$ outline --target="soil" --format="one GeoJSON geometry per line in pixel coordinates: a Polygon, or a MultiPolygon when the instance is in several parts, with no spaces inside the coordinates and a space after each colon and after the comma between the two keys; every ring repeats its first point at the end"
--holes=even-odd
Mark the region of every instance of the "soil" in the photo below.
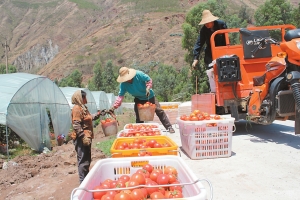
{"type": "MultiPolygon", "coordinates": [[[[42,153],[36,156],[19,156],[9,161],[8,169],[0,169],[0,193],[1,199],[24,199],[28,200],[35,199],[50,199],[54,200],[65,199],[70,199],[70,195],[73,189],[79,186],[79,180],[78,175],[76,154],[72,140],[68,143],[60,146],[53,147],[52,151],[46,154],[42,153]],[[17,164],[14,167],[13,162],[17,164]]],[[[103,152],[95,147],[92,147],[92,160],[91,169],[95,162],[106,157],[103,152]]],[[[104,136],[103,132],[98,132],[93,142],[95,144],[108,138],[104,136]]],[[[0,160],[1,167],[6,160],[0,160]]]]}
{"type": "MultiPolygon", "coordinates": [[[[19,199],[34,200],[46,199],[57,200],[65,200],[70,199],[72,190],[80,185],[78,176],[76,152],[72,141],[60,146],[54,146],[52,150],[48,153],[42,153],[35,156],[25,155],[27,156],[19,156],[9,161],[8,168],[2,170],[3,162],[8,161],[4,159],[0,159],[0,199],[11,200],[19,199]]],[[[95,147],[96,143],[106,140],[111,136],[105,136],[100,125],[94,129],[95,137],[92,146],[92,158],[91,169],[98,159],[105,159],[106,157],[103,152],[95,147]]],[[[129,115],[122,115],[117,117],[119,124],[119,129],[129,122],[129,115]]]]}

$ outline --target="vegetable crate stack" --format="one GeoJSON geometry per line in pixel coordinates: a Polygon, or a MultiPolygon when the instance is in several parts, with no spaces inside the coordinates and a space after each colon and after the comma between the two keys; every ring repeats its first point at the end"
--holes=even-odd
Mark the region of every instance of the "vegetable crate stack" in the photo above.
{"type": "MultiPolygon", "coordinates": [[[[71,199],[75,200],[109,199],[107,196],[114,196],[110,199],[138,200],[139,199],[177,199],[177,198],[189,200],[202,200],[207,199],[207,192],[204,186],[198,178],[186,164],[182,158],[177,156],[151,156],[147,157],[110,158],[99,160],[93,167],[79,187],[74,189],[71,195],[71,199]],[[148,179],[140,173],[151,174],[148,179]]],[[[209,181],[204,180],[209,183],[210,189],[212,192],[212,187],[209,181]]]]}
{"type": "Polygon", "coordinates": [[[202,113],[195,116],[193,112],[190,116],[183,115],[177,118],[177,122],[179,126],[182,148],[188,155],[192,159],[220,158],[221,157],[231,157],[232,141],[232,132],[235,131],[234,119],[229,115],[208,115],[207,113],[203,113],[199,112],[202,113]]]}

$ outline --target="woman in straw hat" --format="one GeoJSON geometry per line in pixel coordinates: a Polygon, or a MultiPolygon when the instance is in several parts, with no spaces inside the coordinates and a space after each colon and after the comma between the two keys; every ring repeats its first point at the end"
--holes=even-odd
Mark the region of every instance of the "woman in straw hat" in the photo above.
{"type": "Polygon", "coordinates": [[[116,81],[120,83],[120,88],[118,96],[114,104],[111,109],[112,112],[120,106],[124,98],[125,93],[127,92],[136,98],[134,98],[135,105],[134,103],[134,109],[136,116],[136,123],[143,123],[143,121],[140,121],[137,104],[143,104],[147,102],[147,101],[152,103],[156,105],[155,113],[158,117],[165,128],[171,133],[175,133],[169,120],[163,109],[161,109],[159,102],[156,100],[155,95],[152,89],[152,79],[146,74],[141,71],[126,67],[122,67],[119,71],[119,75],[116,81]]]}
{"type": "MultiPolygon", "coordinates": [[[[218,20],[219,18],[211,14],[212,13],[208,10],[204,10],[202,13],[202,19],[199,25],[204,25],[201,29],[198,37],[196,43],[195,43],[193,52],[194,56],[194,61],[192,65],[192,66],[195,70],[195,68],[199,61],[199,57],[202,47],[206,44],[204,61],[207,66],[212,62],[212,55],[210,41],[211,35],[216,31],[222,29],[227,29],[227,25],[224,21],[218,20]]],[[[225,38],[224,34],[219,34],[215,36],[215,42],[216,46],[225,46],[226,44],[225,38]]]]}

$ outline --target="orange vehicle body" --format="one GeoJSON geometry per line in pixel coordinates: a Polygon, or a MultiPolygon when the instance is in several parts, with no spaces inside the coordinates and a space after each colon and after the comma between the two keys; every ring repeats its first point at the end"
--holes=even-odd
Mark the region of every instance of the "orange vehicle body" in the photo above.
{"type": "MultiPolygon", "coordinates": [[[[213,79],[215,87],[212,93],[201,94],[197,96],[200,103],[209,94],[214,97],[211,101],[211,106],[215,106],[215,114],[231,114],[238,121],[241,119],[246,119],[259,124],[270,124],[276,119],[285,120],[290,116],[300,116],[295,110],[297,104],[300,112],[300,53],[299,49],[300,39],[300,29],[296,29],[294,25],[275,25],[271,26],[250,27],[244,30],[238,28],[232,29],[224,29],[214,32],[211,37],[211,41],[213,74],[213,79]],[[225,34],[226,46],[216,46],[214,39],[217,34],[225,34]],[[240,44],[231,44],[230,39],[236,40],[239,35],[240,40],[240,44]],[[295,78],[289,82],[288,77],[294,77],[299,75],[299,80],[295,78]],[[270,37],[272,33],[277,39],[270,37]],[[284,41],[288,35],[288,41],[284,41]],[[295,101],[295,94],[298,95],[295,101]],[[229,37],[232,33],[234,37],[229,37]],[[294,85],[298,82],[298,86],[294,85]],[[291,75],[287,76],[290,72],[291,75]]],[[[299,121],[299,132],[300,134],[300,119],[299,121]]]]}
{"type": "MultiPolygon", "coordinates": [[[[239,32],[238,28],[234,29],[226,29],[215,31],[211,37],[212,56],[213,60],[214,60],[225,55],[230,55],[234,54],[238,56],[240,60],[240,67],[242,79],[237,84],[236,89],[236,93],[239,98],[244,98],[249,96],[252,91],[253,87],[253,77],[263,75],[266,71],[266,64],[269,62],[271,58],[276,56],[281,50],[280,46],[272,45],[272,56],[267,58],[247,59],[243,59],[244,57],[243,48],[242,44],[236,45],[230,45],[228,33],[239,32]],[[214,38],[216,34],[219,34],[224,32],[226,40],[226,46],[215,46],[214,38]]],[[[217,106],[224,106],[224,100],[230,99],[234,99],[235,97],[229,84],[227,83],[220,83],[216,81],[216,100],[217,106]]],[[[278,25],[274,26],[270,26],[250,27],[247,29],[252,30],[263,30],[282,29],[282,41],[285,33],[285,29],[295,29],[295,27],[291,25],[278,25]]],[[[214,65],[215,79],[218,80],[218,75],[216,65],[214,65]]]]}

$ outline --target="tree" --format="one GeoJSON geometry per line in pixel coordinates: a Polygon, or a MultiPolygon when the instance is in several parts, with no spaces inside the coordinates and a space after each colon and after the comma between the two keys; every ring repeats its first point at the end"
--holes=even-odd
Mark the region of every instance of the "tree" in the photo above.
{"type": "Polygon", "coordinates": [[[103,84],[102,75],[102,65],[100,61],[99,61],[97,62],[96,62],[93,68],[93,77],[92,79],[88,81],[88,89],[92,91],[99,91],[104,89],[101,89],[103,84]]]}
{"type": "Polygon", "coordinates": [[[153,89],[159,100],[167,102],[170,101],[172,96],[173,96],[173,92],[176,85],[176,79],[177,73],[174,67],[162,64],[160,64],[157,71],[153,71],[150,76],[152,78],[153,82],[153,89]]]}
{"type": "MultiPolygon", "coordinates": [[[[16,73],[17,71],[16,67],[12,65],[8,65],[8,73],[16,73]]],[[[0,74],[6,74],[6,65],[4,64],[0,64],[0,74]]]]}
{"type": "Polygon", "coordinates": [[[71,74],[64,78],[59,82],[59,87],[76,87],[80,88],[81,87],[82,77],[82,73],[77,70],[79,69],[77,69],[71,73],[71,74]]]}
{"type": "Polygon", "coordinates": [[[102,86],[101,90],[105,91],[107,93],[114,93],[116,86],[116,78],[114,74],[114,67],[111,59],[106,62],[106,64],[101,77],[102,77],[102,86]]]}
{"type": "Polygon", "coordinates": [[[298,8],[295,8],[293,11],[293,15],[292,13],[293,19],[293,25],[294,25],[298,28],[300,28],[300,2],[298,5],[298,8]]]}
{"type": "Polygon", "coordinates": [[[258,26],[280,25],[285,24],[289,24],[293,23],[292,11],[292,7],[289,1],[283,0],[271,0],[267,1],[261,6],[257,9],[254,15],[255,21],[255,25],[258,26]]]}

